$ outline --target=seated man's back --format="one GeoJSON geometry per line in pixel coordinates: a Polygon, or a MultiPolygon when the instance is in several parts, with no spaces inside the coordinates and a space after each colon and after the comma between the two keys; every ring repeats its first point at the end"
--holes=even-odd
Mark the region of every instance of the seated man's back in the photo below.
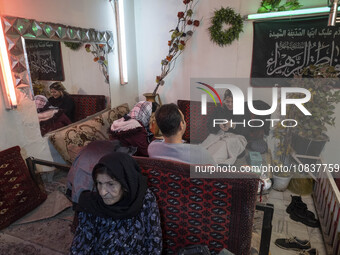
{"type": "Polygon", "coordinates": [[[182,137],[186,129],[186,125],[183,114],[181,112],[175,104],[165,104],[160,107],[156,112],[156,121],[164,137],[164,141],[158,140],[153,141],[148,147],[148,151],[149,157],[168,159],[182,162],[192,164],[208,164],[217,165],[207,150],[203,148],[198,145],[188,144],[183,144],[182,137]]]}
{"type": "Polygon", "coordinates": [[[212,157],[208,152],[208,151],[198,145],[178,143],[167,143],[163,141],[159,140],[155,140],[149,145],[148,149],[149,157],[158,158],[168,159],[182,162],[192,164],[210,164],[214,165],[216,164],[212,157]]]}

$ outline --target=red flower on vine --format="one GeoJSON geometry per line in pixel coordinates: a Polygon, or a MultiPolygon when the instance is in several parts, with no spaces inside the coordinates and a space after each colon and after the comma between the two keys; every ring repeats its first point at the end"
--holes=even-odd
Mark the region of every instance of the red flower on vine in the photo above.
{"type": "Polygon", "coordinates": [[[108,83],[109,83],[109,79],[107,67],[108,62],[107,61],[105,58],[106,50],[106,45],[104,44],[86,44],[85,47],[86,52],[92,53],[94,57],[93,60],[93,61],[98,63],[105,78],[105,82],[108,83]]]}
{"type": "Polygon", "coordinates": [[[184,12],[178,12],[178,16],[177,14],[178,18],[183,18],[184,16],[184,12]]]}

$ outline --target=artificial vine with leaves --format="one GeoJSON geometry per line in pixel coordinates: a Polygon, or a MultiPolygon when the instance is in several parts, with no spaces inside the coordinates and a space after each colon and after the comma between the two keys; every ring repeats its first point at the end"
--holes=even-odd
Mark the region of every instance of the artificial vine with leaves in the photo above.
{"type": "Polygon", "coordinates": [[[182,54],[186,47],[188,40],[192,37],[194,33],[196,28],[200,26],[200,20],[194,19],[194,8],[198,1],[199,0],[183,0],[183,4],[185,5],[185,9],[177,13],[177,23],[175,28],[170,30],[171,36],[167,43],[168,43],[169,49],[165,57],[161,61],[161,74],[156,76],[156,81],[157,85],[153,92],[155,96],[159,87],[164,85],[164,78],[172,71],[175,66],[177,58],[182,54]]]}
{"type": "Polygon", "coordinates": [[[85,45],[85,48],[86,52],[92,53],[94,57],[93,60],[93,61],[98,63],[105,78],[105,82],[109,84],[108,66],[108,62],[106,58],[107,54],[107,45],[103,44],[101,44],[89,43],[85,45]]]}
{"type": "Polygon", "coordinates": [[[261,5],[257,12],[260,13],[272,12],[279,11],[288,11],[297,9],[303,6],[297,1],[299,0],[286,0],[286,3],[281,5],[281,0],[262,0],[261,5]]]}

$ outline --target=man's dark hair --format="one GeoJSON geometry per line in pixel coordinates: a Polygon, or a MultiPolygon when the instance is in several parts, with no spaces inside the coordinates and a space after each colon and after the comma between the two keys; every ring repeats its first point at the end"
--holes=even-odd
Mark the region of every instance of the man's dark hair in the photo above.
{"type": "Polygon", "coordinates": [[[163,105],[156,111],[155,116],[157,124],[163,135],[167,137],[174,135],[177,133],[180,127],[180,124],[183,120],[178,107],[176,104],[170,103],[172,104],[165,104],[163,105]]]}

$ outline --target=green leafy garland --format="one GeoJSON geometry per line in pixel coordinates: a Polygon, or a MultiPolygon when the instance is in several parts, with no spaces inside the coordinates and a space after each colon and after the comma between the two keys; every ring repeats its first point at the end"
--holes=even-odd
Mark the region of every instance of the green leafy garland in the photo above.
{"type": "Polygon", "coordinates": [[[82,43],[78,42],[64,42],[65,46],[73,50],[78,50],[82,45],[82,43]]]}
{"type": "Polygon", "coordinates": [[[259,13],[263,13],[277,11],[285,11],[294,10],[299,8],[302,7],[298,0],[286,0],[286,3],[280,6],[281,0],[262,0],[261,5],[257,12],[259,13]]]}
{"type": "Polygon", "coordinates": [[[243,30],[243,22],[242,18],[240,14],[236,14],[234,10],[228,7],[223,9],[223,6],[220,10],[216,10],[211,20],[212,25],[209,27],[210,37],[211,35],[211,40],[220,46],[230,45],[235,39],[239,39],[239,35],[243,30]],[[232,25],[229,29],[225,30],[221,30],[224,23],[232,25]]]}

